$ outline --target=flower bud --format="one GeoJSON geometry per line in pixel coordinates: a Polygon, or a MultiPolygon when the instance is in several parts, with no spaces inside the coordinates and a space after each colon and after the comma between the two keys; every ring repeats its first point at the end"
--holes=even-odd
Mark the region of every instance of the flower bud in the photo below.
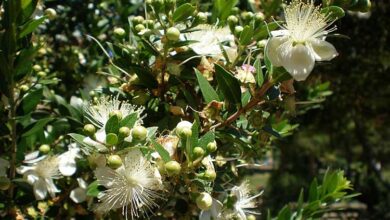
{"type": "Polygon", "coordinates": [[[233,7],[231,10],[231,14],[236,15],[239,13],[240,9],[237,7],[233,7]]]}
{"type": "Polygon", "coordinates": [[[123,37],[126,33],[124,29],[119,27],[118,27],[114,29],[114,34],[119,37],[123,37]]]}
{"type": "Polygon", "coordinates": [[[209,193],[204,192],[200,194],[196,199],[196,203],[199,209],[204,210],[209,210],[212,205],[212,198],[209,193]]]}
{"type": "Polygon", "coordinates": [[[180,37],[180,32],[177,28],[173,27],[172,27],[168,29],[166,35],[167,39],[171,41],[178,41],[180,37]]]}
{"type": "Polygon", "coordinates": [[[121,111],[119,110],[115,110],[111,112],[110,111],[109,116],[110,118],[114,116],[114,115],[118,117],[119,120],[121,120],[123,116],[121,111]]]}
{"type": "Polygon", "coordinates": [[[133,139],[139,141],[144,141],[147,137],[148,130],[145,127],[141,126],[136,126],[132,129],[131,134],[133,139]]]}
{"type": "Polygon", "coordinates": [[[139,32],[145,29],[145,26],[142,24],[137,24],[135,27],[136,32],[139,32]]]}
{"type": "Polygon", "coordinates": [[[257,47],[261,48],[265,48],[266,44],[267,44],[267,40],[262,40],[257,42],[257,47]]]}
{"type": "Polygon", "coordinates": [[[39,152],[43,154],[46,154],[50,152],[50,146],[46,144],[42,144],[39,148],[39,152]]]}
{"type": "Polygon", "coordinates": [[[42,71],[39,71],[37,74],[38,77],[42,78],[46,76],[47,75],[46,72],[42,71]]]}
{"type": "Polygon", "coordinates": [[[122,137],[127,137],[131,134],[131,130],[127,127],[121,127],[119,130],[119,136],[122,137]]]}
{"type": "Polygon", "coordinates": [[[264,13],[260,12],[259,12],[255,14],[255,18],[256,22],[263,22],[265,20],[265,16],[264,13]]]}
{"type": "Polygon", "coordinates": [[[203,156],[205,154],[205,150],[204,152],[203,148],[199,147],[195,147],[193,150],[193,154],[195,158],[199,158],[203,156]]]}
{"type": "Polygon", "coordinates": [[[215,152],[217,149],[217,145],[216,141],[215,141],[208,143],[206,147],[207,151],[213,153],[211,152],[215,152]]]}
{"type": "Polygon", "coordinates": [[[107,162],[109,167],[113,169],[119,168],[122,164],[122,160],[120,156],[118,155],[110,155],[108,158],[107,162]]]}
{"type": "Polygon", "coordinates": [[[165,168],[166,172],[167,170],[168,175],[172,176],[173,175],[178,175],[180,173],[181,169],[181,165],[176,161],[173,160],[168,162],[164,164],[165,168]]]}
{"type": "Polygon", "coordinates": [[[112,133],[108,133],[106,136],[106,141],[105,141],[107,145],[111,145],[109,146],[116,145],[118,142],[118,136],[116,134],[112,133]]]}
{"type": "Polygon", "coordinates": [[[243,31],[243,27],[241,26],[236,26],[234,30],[234,32],[237,36],[238,35],[243,31]]]}
{"type": "Polygon", "coordinates": [[[251,215],[247,215],[246,218],[248,220],[256,220],[256,217],[254,215],[250,214],[251,215]]]}
{"type": "Polygon", "coordinates": [[[37,65],[35,65],[32,67],[34,71],[38,72],[42,70],[42,67],[41,66],[36,64],[37,65]]]}
{"type": "Polygon", "coordinates": [[[96,129],[94,125],[90,124],[86,124],[83,129],[84,129],[84,133],[89,136],[91,137],[92,136],[96,133],[96,129]]]}
{"type": "Polygon", "coordinates": [[[56,11],[54,9],[50,8],[49,8],[45,10],[44,14],[51,20],[55,19],[57,15],[56,11]]]}
{"type": "Polygon", "coordinates": [[[144,20],[145,19],[141,16],[136,16],[135,18],[134,16],[132,20],[133,24],[133,25],[142,24],[142,23],[144,20]]]}
{"type": "Polygon", "coordinates": [[[216,172],[213,170],[206,170],[204,173],[203,178],[206,180],[210,181],[214,181],[216,178],[216,172]]]}
{"type": "Polygon", "coordinates": [[[28,85],[24,84],[19,87],[19,88],[21,92],[24,92],[28,91],[29,88],[28,85]]]}
{"type": "Polygon", "coordinates": [[[242,11],[241,16],[244,21],[248,21],[252,19],[254,16],[255,15],[251,12],[243,12],[242,11]]]}
{"type": "Polygon", "coordinates": [[[206,23],[207,21],[207,17],[206,13],[202,12],[198,12],[196,16],[197,21],[200,23],[206,23]]]}
{"type": "Polygon", "coordinates": [[[6,190],[10,187],[11,183],[10,179],[4,176],[0,176],[0,190],[6,190]]]}
{"type": "Polygon", "coordinates": [[[233,26],[237,24],[238,22],[238,18],[236,16],[232,15],[230,15],[227,19],[229,25],[233,25],[233,26]]]}
{"type": "Polygon", "coordinates": [[[190,137],[192,134],[192,123],[191,123],[187,121],[182,121],[178,123],[176,127],[176,133],[179,137],[183,138],[190,137]]]}

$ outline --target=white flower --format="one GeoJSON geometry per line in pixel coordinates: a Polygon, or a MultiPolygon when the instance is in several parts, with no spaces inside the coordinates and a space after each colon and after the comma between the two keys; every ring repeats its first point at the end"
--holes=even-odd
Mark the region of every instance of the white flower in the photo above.
{"type": "Polygon", "coordinates": [[[212,203],[212,204],[209,210],[202,210],[199,216],[199,220],[220,220],[224,219],[222,215],[223,204],[219,201],[213,198],[212,203]]]}
{"type": "Polygon", "coordinates": [[[110,113],[114,111],[118,111],[125,117],[133,113],[136,113],[138,119],[136,125],[142,124],[142,119],[141,114],[144,108],[135,106],[125,102],[121,102],[118,98],[110,97],[103,97],[98,100],[96,104],[90,104],[86,107],[85,112],[86,112],[86,116],[95,126],[100,127],[104,127],[104,126],[110,117],[110,113]]]}
{"type": "Polygon", "coordinates": [[[8,169],[10,165],[9,161],[2,158],[0,158],[0,177],[3,177],[1,176],[6,177],[7,175],[7,169],[8,169]]]}
{"type": "Polygon", "coordinates": [[[79,186],[71,191],[69,197],[76,203],[81,203],[85,201],[87,197],[87,193],[86,195],[87,189],[87,183],[81,178],[77,178],[77,179],[79,186]]]}
{"type": "MultiPolygon", "coordinates": [[[[51,197],[54,197],[56,192],[60,192],[54,184],[53,179],[57,179],[61,177],[61,174],[58,168],[59,160],[58,156],[50,156],[43,158],[37,158],[41,161],[37,161],[34,158],[31,166],[21,166],[17,171],[18,173],[23,174],[25,178],[29,184],[33,185],[34,194],[37,200],[44,200],[48,192],[51,197]]],[[[27,163],[31,163],[31,161],[24,161],[27,163]]]]}
{"type": "Polygon", "coordinates": [[[231,193],[236,197],[236,201],[234,205],[233,210],[234,214],[241,219],[244,220],[246,219],[246,213],[251,214],[259,215],[260,213],[248,210],[248,209],[252,209],[257,207],[255,200],[254,202],[255,198],[256,198],[262,194],[262,192],[252,197],[249,193],[248,184],[247,182],[243,182],[240,186],[235,186],[231,189],[231,193]]]}
{"type": "Polygon", "coordinates": [[[293,0],[291,4],[284,9],[286,24],[282,27],[284,30],[275,31],[271,32],[271,37],[268,42],[266,47],[267,55],[273,65],[277,67],[282,66],[290,73],[295,80],[300,81],[305,80],[312,70],[316,61],[328,61],[339,55],[333,45],[325,41],[327,34],[337,29],[335,27],[329,28],[333,23],[329,16],[320,12],[320,8],[315,6],[312,0],[308,3],[304,3],[299,0],[293,0]]]}
{"type": "Polygon", "coordinates": [[[209,25],[203,24],[205,25],[200,25],[195,28],[198,30],[184,34],[185,38],[188,40],[198,41],[188,46],[196,53],[203,56],[211,56],[215,58],[219,58],[219,59],[223,58],[223,55],[220,44],[227,41],[230,45],[228,46],[223,46],[223,47],[227,53],[230,60],[234,60],[237,55],[237,49],[234,43],[234,36],[230,32],[228,27],[219,28],[209,25]]]}
{"type": "Polygon", "coordinates": [[[157,168],[155,167],[144,157],[139,149],[134,149],[129,152],[125,158],[122,166],[115,170],[105,167],[98,167],[95,172],[97,178],[98,184],[102,185],[108,189],[103,191],[101,196],[99,196],[101,203],[96,207],[96,211],[101,212],[107,212],[114,209],[122,208],[122,215],[127,217],[130,211],[131,218],[138,217],[144,215],[158,205],[155,200],[163,197],[157,192],[163,188],[160,175],[157,168]]]}
{"type": "Polygon", "coordinates": [[[80,150],[75,143],[71,144],[70,143],[68,151],[64,153],[59,156],[59,171],[65,176],[69,176],[73,175],[76,171],[76,158],[81,158],[81,155],[79,154],[80,150]]]}

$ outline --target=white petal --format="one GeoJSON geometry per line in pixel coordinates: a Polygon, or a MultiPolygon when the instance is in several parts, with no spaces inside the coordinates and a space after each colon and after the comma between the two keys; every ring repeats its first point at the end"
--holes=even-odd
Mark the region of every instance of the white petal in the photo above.
{"type": "Polygon", "coordinates": [[[97,179],[99,185],[103,185],[104,187],[109,188],[113,187],[113,184],[117,182],[113,181],[115,180],[116,176],[117,175],[115,171],[107,167],[98,167],[95,172],[95,175],[97,179]]]}
{"type": "Polygon", "coordinates": [[[36,181],[33,187],[34,194],[37,200],[41,200],[45,199],[45,198],[47,194],[47,190],[45,181],[41,179],[37,180],[39,181],[36,181]]]}
{"type": "Polygon", "coordinates": [[[209,210],[207,211],[201,211],[201,212],[198,219],[201,220],[212,220],[211,216],[211,212],[209,210]]]}
{"type": "Polygon", "coordinates": [[[298,44],[294,46],[290,45],[288,41],[286,43],[280,46],[279,50],[281,55],[281,59],[283,66],[292,76],[295,80],[300,81],[305,80],[312,70],[314,66],[315,59],[309,48],[301,44],[298,44]]]}
{"type": "Polygon", "coordinates": [[[271,36],[274,37],[285,36],[289,35],[289,31],[287,30],[278,30],[274,31],[271,31],[271,36]]]}
{"type": "Polygon", "coordinates": [[[78,187],[78,188],[72,190],[70,194],[70,198],[76,203],[81,203],[85,201],[87,197],[86,194],[86,190],[82,188],[78,187]]]}
{"type": "Polygon", "coordinates": [[[81,178],[77,178],[78,183],[80,188],[85,189],[89,186],[88,185],[86,181],[81,178]]]}
{"type": "Polygon", "coordinates": [[[211,214],[215,220],[216,219],[219,217],[220,217],[222,211],[223,205],[219,200],[213,198],[213,201],[212,206],[210,210],[211,214]]]}
{"type": "Polygon", "coordinates": [[[310,43],[314,53],[316,61],[328,61],[332,59],[338,55],[338,54],[334,46],[328,42],[327,41],[315,39],[316,40],[311,40],[310,43]]]}
{"type": "Polygon", "coordinates": [[[289,39],[286,37],[271,37],[268,41],[266,47],[266,53],[272,65],[277,67],[282,66],[280,55],[278,51],[278,48],[289,39]]]}
{"type": "Polygon", "coordinates": [[[53,198],[55,197],[55,193],[59,192],[61,191],[57,188],[52,179],[45,179],[46,187],[47,185],[47,190],[51,197],[53,198]]]}
{"type": "MultiPolygon", "coordinates": [[[[61,159],[59,165],[59,171],[60,171],[62,175],[67,176],[72,176],[76,171],[76,163],[74,159],[72,160],[67,160],[61,159]]],[[[70,158],[66,158],[64,159],[68,159],[70,158]]]]}

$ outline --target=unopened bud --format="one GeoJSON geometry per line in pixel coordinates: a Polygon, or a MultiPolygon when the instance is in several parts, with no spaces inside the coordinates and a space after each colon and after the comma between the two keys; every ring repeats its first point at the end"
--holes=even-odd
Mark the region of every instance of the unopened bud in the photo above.
{"type": "Polygon", "coordinates": [[[124,29],[119,27],[118,27],[114,29],[114,34],[118,36],[119,37],[123,37],[126,33],[124,29]]]}
{"type": "Polygon", "coordinates": [[[114,116],[115,114],[116,118],[117,116],[119,120],[121,120],[123,116],[122,112],[119,110],[115,110],[111,112],[110,111],[109,116],[110,118],[114,116]]]}
{"type": "Polygon", "coordinates": [[[184,138],[192,136],[192,123],[191,123],[187,121],[182,121],[178,123],[176,127],[176,133],[179,137],[184,138]]]}
{"type": "Polygon", "coordinates": [[[204,210],[209,210],[212,205],[212,198],[210,194],[205,192],[202,192],[196,199],[196,203],[199,209],[204,210]]]}
{"type": "Polygon", "coordinates": [[[29,87],[25,84],[24,84],[19,87],[19,88],[21,92],[25,92],[28,91],[29,87]]]}
{"type": "Polygon", "coordinates": [[[124,137],[128,137],[130,135],[131,131],[128,127],[121,127],[119,130],[119,136],[124,137]]]}
{"type": "Polygon", "coordinates": [[[139,32],[145,29],[145,26],[142,24],[138,24],[135,26],[135,30],[138,32],[139,32]]]}
{"type": "Polygon", "coordinates": [[[251,20],[254,16],[255,15],[251,12],[243,12],[241,15],[242,19],[246,21],[247,21],[251,20]]]}
{"type": "Polygon", "coordinates": [[[230,26],[231,25],[236,25],[238,22],[238,18],[235,16],[234,15],[230,15],[227,20],[230,26]]]}
{"type": "Polygon", "coordinates": [[[255,20],[258,22],[263,22],[265,20],[265,16],[264,13],[260,12],[259,12],[255,14],[255,20]]]}
{"type": "Polygon", "coordinates": [[[47,75],[46,72],[42,71],[40,71],[37,73],[38,77],[42,78],[46,76],[47,75]]]}
{"type": "Polygon", "coordinates": [[[142,24],[142,23],[144,20],[145,19],[141,16],[136,16],[135,18],[134,16],[132,20],[133,24],[133,25],[142,24]]]}
{"type": "Polygon", "coordinates": [[[118,142],[118,136],[116,134],[112,133],[108,133],[106,136],[106,144],[109,145],[116,145],[118,142]]]}
{"type": "Polygon", "coordinates": [[[90,124],[86,124],[84,127],[84,130],[85,134],[91,137],[92,136],[96,133],[96,129],[94,125],[90,124]]]}
{"type": "Polygon", "coordinates": [[[217,149],[217,145],[216,141],[215,141],[208,143],[206,147],[207,151],[213,153],[211,152],[215,152],[217,149]]]}
{"type": "Polygon", "coordinates": [[[206,180],[210,181],[214,181],[216,178],[216,172],[213,170],[206,170],[203,175],[203,178],[206,180]]]}
{"type": "Polygon", "coordinates": [[[113,169],[115,169],[121,166],[122,164],[122,160],[120,156],[118,155],[110,155],[108,158],[107,162],[109,167],[113,169]]]}
{"type": "Polygon", "coordinates": [[[167,171],[168,175],[178,175],[180,173],[181,169],[181,165],[176,161],[172,160],[173,161],[170,161],[166,163],[165,164],[165,170],[167,171]]]}
{"type": "Polygon", "coordinates": [[[39,148],[39,152],[43,154],[46,154],[50,152],[50,146],[46,144],[42,144],[39,148]]]}
{"type": "Polygon", "coordinates": [[[256,220],[256,217],[254,215],[250,214],[251,215],[247,215],[246,218],[248,220],[256,220]]]}
{"type": "Polygon", "coordinates": [[[148,130],[145,127],[141,126],[136,126],[132,129],[131,134],[133,139],[139,141],[144,141],[147,137],[148,130]]]}
{"type": "Polygon", "coordinates": [[[172,27],[168,29],[166,35],[167,39],[171,41],[178,41],[180,37],[180,32],[177,28],[173,27],[172,27]]]}
{"type": "Polygon", "coordinates": [[[42,67],[41,66],[36,64],[37,65],[35,65],[32,67],[34,71],[38,72],[42,70],[42,67]]]}
{"type": "Polygon", "coordinates": [[[204,148],[199,147],[195,147],[193,150],[193,154],[195,158],[199,158],[203,156],[205,152],[203,149],[204,148]]]}
{"type": "Polygon", "coordinates": [[[236,26],[234,30],[234,32],[237,36],[238,35],[243,31],[243,27],[241,26],[236,26]]]}
{"type": "Polygon", "coordinates": [[[49,8],[45,10],[44,14],[51,20],[55,19],[57,15],[57,13],[54,9],[50,8],[49,8]]]}
{"type": "Polygon", "coordinates": [[[203,12],[198,12],[196,16],[196,20],[197,19],[199,23],[203,23],[207,22],[207,15],[203,12]]]}

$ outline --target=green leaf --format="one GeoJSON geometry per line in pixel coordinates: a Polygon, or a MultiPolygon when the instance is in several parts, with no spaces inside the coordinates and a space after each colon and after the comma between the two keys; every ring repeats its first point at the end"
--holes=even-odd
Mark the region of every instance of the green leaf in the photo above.
{"type": "Polygon", "coordinates": [[[253,27],[250,25],[246,25],[240,35],[239,40],[240,44],[244,46],[248,45],[251,41],[252,37],[254,33],[253,27]]]}
{"type": "Polygon", "coordinates": [[[277,23],[278,22],[271,22],[265,25],[262,25],[260,28],[255,30],[254,33],[254,38],[257,40],[261,40],[267,38],[269,36],[269,32],[274,30],[278,28],[279,27],[277,23]]]}
{"type": "Polygon", "coordinates": [[[22,135],[22,137],[24,137],[32,135],[39,131],[41,131],[47,123],[48,124],[51,120],[52,122],[53,118],[45,118],[41,119],[36,122],[35,123],[33,127],[22,135]]]}
{"type": "Polygon", "coordinates": [[[216,101],[220,101],[220,100],[217,93],[216,92],[204,76],[196,69],[194,69],[195,71],[199,86],[202,93],[203,97],[207,104],[214,100],[216,101]]]}
{"type": "Polygon", "coordinates": [[[309,192],[308,201],[311,202],[316,201],[318,198],[318,194],[317,187],[318,189],[318,184],[316,179],[314,179],[310,185],[309,192]]]}
{"type": "Polygon", "coordinates": [[[177,22],[182,21],[186,19],[191,16],[195,12],[196,8],[189,3],[185,3],[177,8],[173,13],[173,21],[177,22]]]}
{"type": "Polygon", "coordinates": [[[118,134],[119,128],[119,119],[116,115],[112,115],[114,116],[110,117],[105,126],[105,130],[106,134],[111,133],[118,134]]]}
{"type": "Polygon", "coordinates": [[[256,59],[255,63],[254,61],[254,66],[256,70],[256,77],[255,77],[258,87],[261,87],[263,85],[264,81],[264,77],[261,64],[261,60],[260,59],[256,59]]]}
{"type": "Polygon", "coordinates": [[[210,132],[208,132],[199,139],[199,141],[198,146],[204,148],[202,149],[206,149],[208,143],[213,142],[215,140],[215,136],[214,132],[208,131],[210,132]]]}
{"type": "Polygon", "coordinates": [[[224,68],[217,64],[215,64],[216,77],[219,87],[223,94],[225,99],[234,104],[239,105],[241,104],[241,93],[240,84],[237,78],[236,78],[226,70],[224,68]]]}
{"type": "Polygon", "coordinates": [[[171,159],[168,152],[165,149],[165,148],[154,140],[152,139],[151,141],[154,147],[164,161],[165,163],[171,161],[171,159]]]}
{"type": "Polygon", "coordinates": [[[22,38],[27,35],[31,33],[41,24],[45,21],[46,17],[47,16],[44,16],[37,19],[34,19],[28,22],[24,25],[21,28],[20,32],[18,36],[19,39],[22,38]]]}
{"type": "Polygon", "coordinates": [[[215,0],[214,2],[212,16],[212,20],[215,21],[218,19],[221,23],[222,26],[226,20],[231,13],[232,8],[238,3],[238,0],[215,0]]]}
{"type": "Polygon", "coordinates": [[[101,191],[99,190],[99,186],[97,181],[96,181],[92,182],[92,183],[88,185],[86,195],[92,197],[97,197],[98,195],[101,191]]]}
{"type": "Polygon", "coordinates": [[[199,137],[199,124],[197,120],[195,120],[192,126],[191,131],[192,129],[191,142],[191,152],[192,154],[192,149],[198,145],[199,137]]]}
{"type": "Polygon", "coordinates": [[[22,107],[23,111],[25,114],[29,113],[35,109],[38,104],[41,100],[43,96],[43,90],[41,89],[37,89],[39,90],[35,90],[29,93],[25,96],[24,97],[22,101],[22,107]]]}
{"type": "Polygon", "coordinates": [[[290,220],[291,218],[292,212],[291,214],[291,210],[287,205],[283,207],[283,208],[278,214],[277,220],[290,220]]]}
{"type": "Polygon", "coordinates": [[[19,22],[24,22],[32,15],[36,8],[38,1],[39,0],[21,0],[21,5],[22,13],[19,14],[19,19],[18,17],[19,22]]]}
{"type": "Polygon", "coordinates": [[[321,8],[321,13],[322,13],[328,16],[330,20],[336,20],[341,18],[345,16],[345,12],[341,7],[335,6],[328,6],[330,7],[326,7],[322,9],[321,8]]]}
{"type": "Polygon", "coordinates": [[[132,114],[128,115],[120,121],[119,125],[119,129],[121,127],[124,127],[133,128],[136,123],[138,119],[138,114],[136,113],[130,113],[132,114]]]}

